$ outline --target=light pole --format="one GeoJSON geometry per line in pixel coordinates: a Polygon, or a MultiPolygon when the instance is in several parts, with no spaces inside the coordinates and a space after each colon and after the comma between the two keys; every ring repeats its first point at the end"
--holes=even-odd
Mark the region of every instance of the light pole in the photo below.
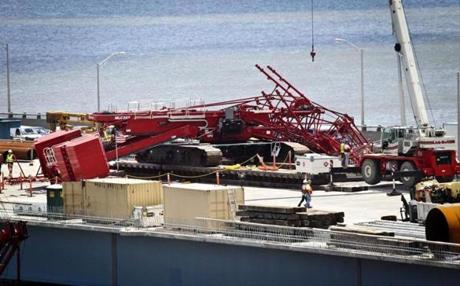
{"type": "Polygon", "coordinates": [[[122,51],[118,51],[120,52],[115,52],[111,54],[104,59],[96,65],[97,71],[97,111],[100,112],[100,69],[108,60],[114,56],[124,54],[126,54],[126,52],[122,51]]]}
{"type": "Polygon", "coordinates": [[[6,54],[6,75],[7,93],[7,109],[9,115],[11,112],[11,103],[10,84],[10,75],[9,56],[9,48],[7,43],[1,43],[0,41],[0,44],[4,46],[6,54]]]}
{"type": "Polygon", "coordinates": [[[460,142],[460,72],[457,72],[457,138],[455,138],[457,141],[457,159],[460,160],[460,154],[459,150],[460,142]]]}
{"type": "Polygon", "coordinates": [[[363,129],[365,125],[364,116],[364,49],[363,49],[352,43],[344,39],[340,38],[335,38],[336,43],[343,43],[347,44],[357,50],[360,54],[361,74],[360,98],[361,104],[361,125],[363,129]]]}

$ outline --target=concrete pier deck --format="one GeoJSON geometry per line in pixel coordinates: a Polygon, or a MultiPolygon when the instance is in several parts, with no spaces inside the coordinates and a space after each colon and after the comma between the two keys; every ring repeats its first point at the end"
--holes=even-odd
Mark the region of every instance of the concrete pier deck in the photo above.
{"type": "MultiPolygon", "coordinates": [[[[409,239],[410,231],[396,233],[396,237],[381,237],[359,234],[350,234],[318,229],[270,226],[270,232],[261,231],[254,225],[252,232],[230,227],[225,221],[220,229],[182,225],[170,225],[142,228],[129,224],[107,223],[91,223],[81,219],[49,219],[45,216],[27,216],[15,214],[13,208],[15,204],[46,204],[46,193],[42,190],[46,183],[36,182],[31,197],[28,190],[20,190],[19,185],[8,186],[0,195],[2,220],[26,220],[30,236],[23,244],[21,250],[21,275],[23,280],[74,285],[283,285],[304,284],[306,275],[314,285],[453,285],[460,280],[460,253],[453,251],[460,246],[427,242],[421,237],[420,225],[406,224],[416,235],[409,239]]],[[[314,191],[312,200],[313,208],[345,212],[345,224],[364,224],[379,220],[382,215],[399,215],[400,197],[387,197],[388,187],[353,193],[339,192],[314,191]]],[[[246,204],[261,205],[296,206],[300,200],[300,191],[269,188],[246,187],[245,192],[246,204]]],[[[5,277],[14,279],[17,262],[13,259],[7,269],[5,277]]],[[[39,165],[36,161],[32,166],[23,163],[24,171],[34,175],[39,165]]],[[[405,229],[404,225],[384,226],[405,229]]]]}

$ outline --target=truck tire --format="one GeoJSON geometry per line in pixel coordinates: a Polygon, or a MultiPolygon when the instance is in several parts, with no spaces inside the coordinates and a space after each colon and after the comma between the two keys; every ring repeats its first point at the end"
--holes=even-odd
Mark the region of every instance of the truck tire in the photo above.
{"type": "Polygon", "coordinates": [[[451,182],[453,181],[455,176],[453,175],[449,176],[445,176],[441,177],[442,176],[437,176],[436,179],[439,183],[451,182]]]}
{"type": "MultiPolygon", "coordinates": [[[[400,180],[403,184],[404,186],[409,187],[409,188],[414,186],[420,179],[416,176],[413,176],[409,177],[401,177],[400,180]]],[[[415,166],[412,162],[408,161],[404,161],[401,165],[400,167],[400,171],[414,171],[416,170],[415,166]]]]}
{"type": "Polygon", "coordinates": [[[369,184],[374,185],[380,182],[381,180],[381,175],[379,167],[379,164],[377,160],[367,159],[365,159],[362,165],[361,170],[362,175],[365,182],[369,184]]]}

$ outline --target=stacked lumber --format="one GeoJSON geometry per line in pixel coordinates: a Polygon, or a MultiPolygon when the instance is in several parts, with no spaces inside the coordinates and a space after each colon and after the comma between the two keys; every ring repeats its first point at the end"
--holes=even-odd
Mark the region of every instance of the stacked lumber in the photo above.
{"type": "Polygon", "coordinates": [[[327,228],[330,226],[344,221],[344,212],[334,212],[311,209],[307,209],[304,207],[290,207],[268,206],[239,205],[239,209],[236,213],[236,215],[242,217],[239,219],[243,222],[250,222],[264,224],[268,224],[285,226],[302,227],[327,228]]]}

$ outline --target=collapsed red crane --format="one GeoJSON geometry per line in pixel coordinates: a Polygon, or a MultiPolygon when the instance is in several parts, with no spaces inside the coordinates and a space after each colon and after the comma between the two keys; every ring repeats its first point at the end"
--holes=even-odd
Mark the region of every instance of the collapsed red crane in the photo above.
{"type": "Polygon", "coordinates": [[[35,145],[36,150],[45,174],[49,176],[60,176],[62,180],[76,180],[108,175],[107,161],[150,148],[154,145],[163,143],[177,137],[198,139],[202,142],[214,143],[245,142],[252,137],[272,141],[290,141],[302,144],[319,153],[338,155],[341,141],[351,146],[351,159],[356,163],[360,163],[362,155],[368,151],[368,142],[355,125],[352,118],[348,115],[331,110],[312,101],[280,75],[276,70],[269,66],[265,69],[257,65],[257,69],[276,85],[270,93],[263,92],[260,96],[193,106],[185,108],[165,108],[158,110],[106,113],[93,113],[89,118],[103,126],[113,125],[127,137],[125,142],[118,145],[116,149],[105,151],[97,134],[83,135],[78,131],[62,131],[40,138],[35,145]]]}

